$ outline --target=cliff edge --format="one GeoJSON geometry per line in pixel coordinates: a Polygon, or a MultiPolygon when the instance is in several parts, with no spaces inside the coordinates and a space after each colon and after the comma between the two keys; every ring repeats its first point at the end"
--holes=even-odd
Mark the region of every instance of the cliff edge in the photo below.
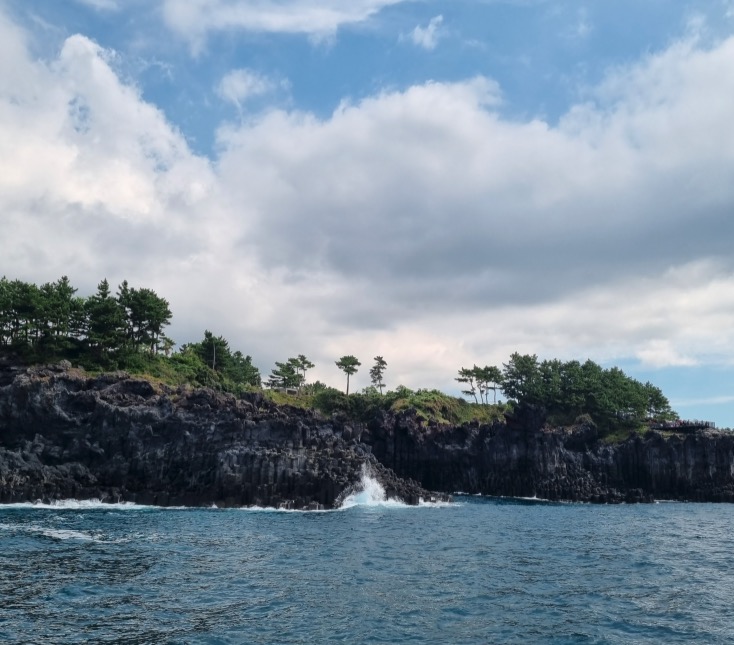
{"type": "Polygon", "coordinates": [[[398,477],[377,461],[366,446],[357,441],[351,424],[324,418],[305,410],[277,407],[257,393],[244,400],[207,389],[172,388],[117,372],[91,377],[63,362],[57,366],[17,369],[5,367],[0,374],[0,499],[1,503],[62,499],[98,499],[109,502],[127,501],[164,506],[184,505],[253,506],[305,509],[331,508],[360,481],[364,468],[384,487],[386,494],[410,504],[436,497],[416,483],[398,477]]]}
{"type": "Polygon", "coordinates": [[[522,407],[504,423],[489,425],[473,423],[450,427],[428,423],[410,411],[395,415],[384,414],[371,422],[365,440],[378,460],[401,476],[413,478],[433,490],[489,495],[600,503],[645,502],[660,500],[734,502],[734,432],[704,429],[691,433],[649,431],[643,434],[631,432],[626,440],[612,444],[605,443],[591,421],[568,428],[554,428],[546,426],[542,411],[522,407]]]}
{"type": "Polygon", "coordinates": [[[523,407],[503,423],[448,426],[425,421],[413,410],[375,413],[367,422],[357,423],[340,414],[326,417],[314,411],[277,406],[257,392],[239,399],[207,389],[173,388],[121,373],[90,376],[63,362],[56,366],[25,369],[0,366],[0,503],[76,498],[160,505],[258,506],[303,509],[333,508],[358,485],[365,467],[390,496],[411,504],[430,499],[446,499],[453,492],[603,503],[647,502],[655,499],[734,502],[734,432],[706,430],[688,434],[649,432],[612,445],[605,443],[590,422],[570,428],[548,428],[541,411],[523,407]]]}

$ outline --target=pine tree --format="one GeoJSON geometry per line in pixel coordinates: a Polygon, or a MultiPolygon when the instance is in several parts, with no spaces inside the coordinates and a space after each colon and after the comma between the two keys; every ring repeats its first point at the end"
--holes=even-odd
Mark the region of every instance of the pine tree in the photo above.
{"type": "Polygon", "coordinates": [[[354,374],[358,371],[358,368],[361,364],[357,358],[352,355],[347,355],[340,358],[336,363],[337,367],[347,375],[347,379],[346,394],[349,395],[349,384],[350,376],[354,374]]]}
{"type": "Polygon", "coordinates": [[[117,353],[124,346],[127,326],[124,311],[115,298],[111,295],[108,281],[104,279],[98,286],[97,293],[89,298],[85,304],[85,308],[88,320],[87,342],[94,352],[100,357],[117,353]]]}
{"type": "Polygon", "coordinates": [[[375,363],[370,370],[370,375],[372,384],[374,387],[379,389],[381,396],[384,385],[383,378],[384,372],[387,366],[386,362],[381,355],[374,357],[375,363]]]}

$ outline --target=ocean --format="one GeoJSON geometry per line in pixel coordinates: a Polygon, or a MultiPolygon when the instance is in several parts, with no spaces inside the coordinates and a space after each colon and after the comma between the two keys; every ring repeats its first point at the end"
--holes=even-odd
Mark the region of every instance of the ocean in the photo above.
{"type": "Polygon", "coordinates": [[[734,643],[734,570],[734,506],[679,503],[608,506],[457,496],[452,503],[411,507],[384,499],[378,484],[366,477],[363,491],[348,498],[340,510],[321,512],[292,512],[263,509],[161,508],[68,501],[53,505],[31,504],[0,506],[0,641],[11,643],[239,643],[248,644],[391,643],[451,644],[501,643],[734,643]]]}

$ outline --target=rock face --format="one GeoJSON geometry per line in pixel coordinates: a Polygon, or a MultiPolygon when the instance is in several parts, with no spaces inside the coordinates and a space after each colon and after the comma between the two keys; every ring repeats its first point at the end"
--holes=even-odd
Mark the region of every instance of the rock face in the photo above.
{"type": "Polygon", "coordinates": [[[447,498],[427,491],[597,502],[635,502],[662,499],[734,502],[734,433],[705,431],[689,435],[664,435],[653,431],[613,446],[603,444],[591,423],[570,429],[548,429],[541,410],[521,409],[505,423],[449,427],[426,423],[413,411],[379,414],[366,424],[356,424],[343,417],[324,418],[314,412],[276,406],[257,393],[241,400],[209,390],[173,389],[120,373],[89,377],[62,364],[52,367],[18,370],[0,367],[0,503],[71,498],[163,505],[265,506],[308,509],[331,508],[359,484],[365,466],[390,495],[411,504],[430,497],[447,498]]]}
{"type": "Polygon", "coordinates": [[[526,408],[505,423],[490,425],[469,424],[448,428],[428,424],[410,412],[383,416],[370,423],[366,439],[377,459],[401,476],[414,478],[429,489],[477,494],[607,503],[676,500],[734,502],[734,432],[708,430],[686,435],[662,434],[653,430],[642,436],[635,434],[620,444],[608,445],[600,441],[595,426],[588,424],[569,429],[550,429],[543,426],[543,414],[526,408]]]}
{"type": "Polygon", "coordinates": [[[364,467],[381,483],[388,495],[413,504],[432,495],[415,483],[400,478],[379,463],[365,446],[354,440],[354,429],[345,422],[323,419],[303,410],[277,407],[258,394],[244,401],[209,390],[172,389],[119,373],[90,378],[63,363],[56,367],[0,372],[0,503],[71,498],[162,505],[258,506],[313,509],[333,507],[341,494],[358,484],[364,467]]]}

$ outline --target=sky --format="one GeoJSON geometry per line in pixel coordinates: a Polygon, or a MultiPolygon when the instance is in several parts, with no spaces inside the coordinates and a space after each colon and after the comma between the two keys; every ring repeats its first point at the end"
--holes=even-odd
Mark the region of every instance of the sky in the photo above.
{"type": "Polygon", "coordinates": [[[660,387],[681,416],[734,425],[734,0],[87,0],[0,0],[0,275],[41,284],[67,275],[82,297],[92,295],[101,279],[153,289],[169,301],[174,316],[167,334],[179,344],[201,340],[205,329],[224,337],[268,375],[276,362],[304,353],[316,364],[308,379],[344,387],[335,360],[350,353],[363,362],[349,389],[366,387],[374,355],[387,360],[386,384],[459,393],[455,378],[460,367],[503,364],[515,350],[547,359],[594,361],[660,387]]]}

